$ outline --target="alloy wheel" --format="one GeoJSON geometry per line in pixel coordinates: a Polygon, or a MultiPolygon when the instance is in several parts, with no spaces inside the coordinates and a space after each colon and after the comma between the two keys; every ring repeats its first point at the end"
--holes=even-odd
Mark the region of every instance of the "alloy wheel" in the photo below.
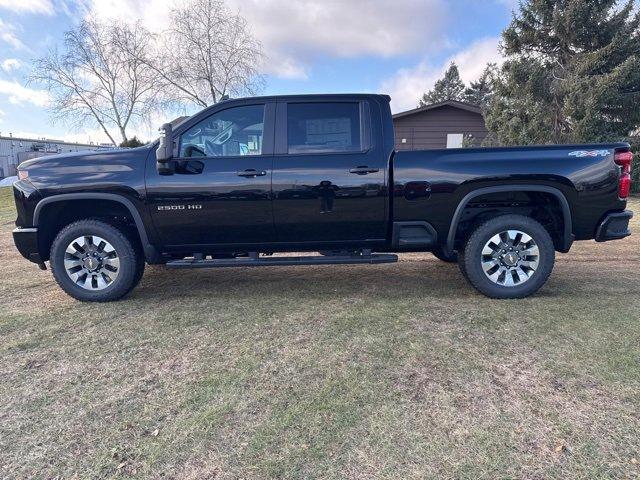
{"type": "Polygon", "coordinates": [[[528,281],[537,270],[540,262],[540,255],[538,245],[530,235],[520,230],[505,230],[491,237],[486,243],[481,253],[481,265],[486,276],[495,284],[508,287],[518,286],[528,281]]]}
{"type": "Polygon", "coordinates": [[[120,267],[120,260],[114,247],[107,241],[99,236],[87,235],[75,239],[66,247],[64,262],[65,271],[71,280],[77,285],[87,290],[95,291],[105,289],[114,282],[118,276],[120,267]]]}

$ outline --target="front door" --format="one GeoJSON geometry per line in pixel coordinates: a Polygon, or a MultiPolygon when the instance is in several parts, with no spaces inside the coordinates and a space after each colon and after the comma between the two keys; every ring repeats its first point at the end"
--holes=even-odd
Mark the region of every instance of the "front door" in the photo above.
{"type": "Polygon", "coordinates": [[[378,113],[365,101],[324,101],[315,102],[297,102],[279,103],[277,109],[276,152],[274,158],[273,189],[274,217],[278,241],[290,243],[317,243],[330,244],[371,242],[380,243],[384,241],[387,229],[387,213],[386,172],[388,160],[381,144],[382,135],[378,113]]]}
{"type": "Polygon", "coordinates": [[[147,169],[147,192],[149,208],[157,231],[163,244],[168,247],[221,245],[228,244],[253,244],[275,241],[271,198],[272,149],[274,104],[256,104],[231,107],[207,116],[179,134],[175,174],[161,177],[156,170],[154,158],[147,169]]]}

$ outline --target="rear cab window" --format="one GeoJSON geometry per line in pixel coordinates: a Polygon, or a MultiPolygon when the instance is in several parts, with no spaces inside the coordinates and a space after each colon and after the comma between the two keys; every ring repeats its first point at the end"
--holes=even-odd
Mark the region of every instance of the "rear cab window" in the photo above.
{"type": "Polygon", "coordinates": [[[366,149],[367,141],[363,119],[363,104],[359,102],[333,102],[313,103],[288,103],[287,108],[287,154],[321,153],[361,152],[366,149]]]}

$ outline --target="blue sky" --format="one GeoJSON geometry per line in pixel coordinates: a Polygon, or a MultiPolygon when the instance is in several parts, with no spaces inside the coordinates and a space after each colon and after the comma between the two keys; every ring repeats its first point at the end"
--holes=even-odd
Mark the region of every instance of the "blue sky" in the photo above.
{"type": "MultiPolygon", "coordinates": [[[[391,94],[395,112],[415,107],[421,93],[429,89],[452,59],[458,63],[465,82],[477,78],[488,61],[500,61],[498,43],[500,34],[509,22],[514,0],[499,0],[227,0],[227,4],[246,18],[254,34],[263,45],[267,57],[262,68],[266,76],[265,94],[340,92],[379,92],[391,94]]],[[[105,19],[115,16],[128,21],[140,19],[153,31],[161,31],[166,25],[165,10],[172,0],[0,0],[0,133],[5,134],[98,141],[105,140],[94,125],[87,125],[80,131],[71,130],[63,124],[51,124],[47,110],[47,93],[35,85],[24,85],[32,60],[60,42],[64,31],[72,28],[86,14],[105,19]]],[[[153,135],[157,125],[141,126],[134,131],[147,138],[153,135]]]]}

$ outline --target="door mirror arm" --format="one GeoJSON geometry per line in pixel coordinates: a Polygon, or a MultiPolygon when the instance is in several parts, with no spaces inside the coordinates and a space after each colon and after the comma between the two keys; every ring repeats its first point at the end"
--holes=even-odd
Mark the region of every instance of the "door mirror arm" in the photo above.
{"type": "Polygon", "coordinates": [[[157,170],[160,175],[172,175],[175,171],[173,159],[173,148],[172,127],[171,123],[165,123],[159,130],[160,134],[158,147],[156,151],[156,164],[157,170]]]}

